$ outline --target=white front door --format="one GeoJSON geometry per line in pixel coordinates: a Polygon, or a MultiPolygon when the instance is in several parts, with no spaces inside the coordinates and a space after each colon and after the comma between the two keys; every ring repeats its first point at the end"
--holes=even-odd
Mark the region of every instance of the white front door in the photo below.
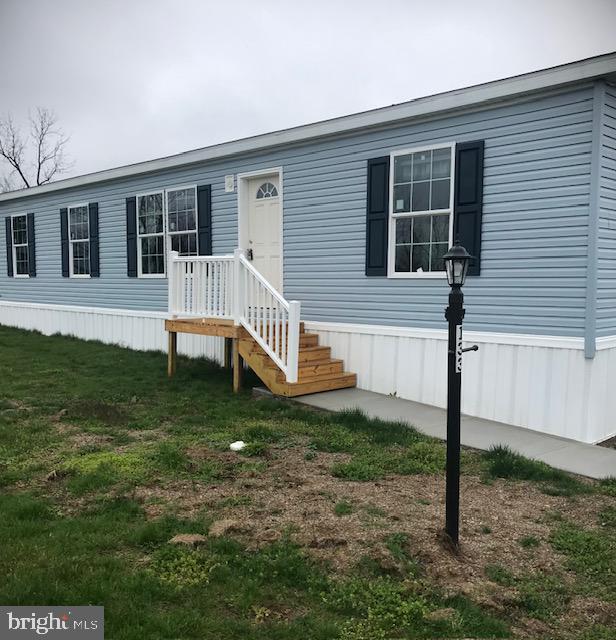
{"type": "Polygon", "coordinates": [[[248,184],[249,197],[248,212],[248,243],[247,247],[252,258],[253,265],[268,281],[277,291],[282,292],[282,267],[281,240],[282,220],[279,175],[251,179],[248,184]]]}

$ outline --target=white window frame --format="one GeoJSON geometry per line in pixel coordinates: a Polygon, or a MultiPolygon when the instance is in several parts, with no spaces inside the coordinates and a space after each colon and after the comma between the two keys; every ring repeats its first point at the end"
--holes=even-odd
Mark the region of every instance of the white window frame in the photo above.
{"type": "MultiPolygon", "coordinates": [[[[197,185],[187,185],[181,186],[171,187],[164,190],[164,217],[165,239],[165,249],[168,245],[171,251],[171,245],[170,238],[175,235],[185,235],[188,233],[194,233],[196,237],[196,243],[197,255],[199,255],[199,216],[197,194],[197,185]],[[195,218],[196,226],[194,231],[169,231],[168,226],[168,196],[169,192],[185,190],[189,190],[190,189],[194,190],[195,214],[195,218]]],[[[165,253],[165,271],[166,267],[167,250],[165,253]]]]}
{"type": "Polygon", "coordinates": [[[174,235],[187,233],[186,231],[178,232],[169,232],[168,227],[167,194],[174,191],[193,189],[195,194],[196,230],[195,229],[197,244],[197,256],[199,251],[199,212],[197,196],[197,186],[193,184],[170,187],[136,194],[136,207],[135,205],[137,248],[137,270],[138,278],[151,279],[158,279],[167,278],[167,260],[170,247],[170,237],[174,235]],[[161,194],[163,202],[163,229],[162,233],[139,234],[139,199],[147,196],[161,194]],[[163,235],[163,245],[164,261],[163,259],[164,272],[159,274],[144,274],[142,271],[142,247],[141,238],[159,236],[163,235]]]}
{"type": "Polygon", "coordinates": [[[28,252],[28,270],[30,270],[29,235],[28,237],[28,224],[27,213],[22,214],[15,214],[11,216],[11,249],[12,253],[13,275],[14,278],[28,278],[30,277],[29,273],[25,274],[18,274],[17,271],[16,248],[25,246],[28,252]],[[26,221],[26,241],[25,245],[21,243],[17,245],[14,241],[14,219],[24,217],[26,221]]]}
{"type": "Polygon", "coordinates": [[[455,142],[445,142],[437,144],[420,146],[390,152],[389,198],[388,257],[388,278],[395,279],[446,279],[446,271],[414,272],[395,272],[395,230],[396,220],[400,218],[409,218],[430,215],[449,214],[449,247],[453,245],[454,212],[455,151],[455,142]],[[411,212],[394,213],[393,201],[394,197],[394,161],[397,156],[409,155],[414,153],[449,148],[451,152],[450,177],[450,207],[445,209],[411,212]]]}
{"type": "Polygon", "coordinates": [[[91,267],[90,244],[90,230],[89,207],[89,203],[80,203],[76,204],[68,205],[67,210],[67,229],[69,248],[69,277],[77,279],[86,279],[91,277],[91,267]],[[71,240],[71,209],[81,208],[85,207],[87,211],[88,234],[87,239],[71,240]],[[89,274],[74,274],[73,251],[73,243],[83,243],[88,242],[89,274]]]}

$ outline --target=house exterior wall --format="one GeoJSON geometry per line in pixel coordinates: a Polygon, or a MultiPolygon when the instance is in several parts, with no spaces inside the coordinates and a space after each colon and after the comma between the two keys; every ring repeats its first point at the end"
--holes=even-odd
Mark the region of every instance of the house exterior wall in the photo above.
{"type": "Polygon", "coordinates": [[[608,84],[605,88],[601,125],[601,143],[599,187],[598,244],[597,323],[597,336],[616,335],[616,86],[608,84]]]}
{"type": "MultiPolygon", "coordinates": [[[[601,117],[598,225],[590,225],[591,191],[595,178],[597,136],[593,136],[597,86],[590,84],[466,113],[391,126],[125,178],[0,203],[0,216],[35,213],[37,277],[16,280],[6,277],[6,243],[0,243],[0,323],[53,334],[60,333],[141,349],[166,349],[167,280],[127,278],[125,198],[144,192],[188,185],[212,184],[212,241],[214,254],[231,253],[238,244],[237,192],[225,193],[224,175],[282,167],[283,194],[284,296],[302,302],[302,320],[357,375],[359,387],[438,406],[446,406],[446,333],[443,313],[449,289],[443,279],[392,279],[364,276],[367,160],[420,145],[485,140],[481,276],[467,279],[466,289],[465,342],[479,344],[479,352],[464,355],[463,412],[586,442],[597,442],[616,434],[616,396],[607,392],[616,371],[616,88],[607,84],[601,117]],[[99,202],[100,278],[72,279],[61,277],[60,207],[82,202],[99,202]],[[592,320],[592,347],[596,323],[596,355],[588,359],[588,295],[597,308],[592,320]],[[588,282],[596,283],[597,295],[589,293],[588,282]]],[[[177,340],[180,353],[222,360],[222,339],[183,335],[177,340]]]]}
{"type": "Polygon", "coordinates": [[[368,278],[364,274],[365,242],[366,160],[392,151],[427,144],[485,139],[485,153],[482,275],[470,279],[465,289],[468,309],[465,325],[469,330],[582,337],[584,331],[593,86],[589,86],[472,112],[358,133],[236,157],[0,203],[0,216],[27,212],[35,214],[37,278],[7,279],[5,245],[0,242],[0,300],[154,311],[166,309],[167,284],[165,279],[134,279],[126,276],[125,198],[145,191],[190,184],[212,184],[213,253],[229,253],[237,244],[237,194],[224,192],[224,175],[280,166],[283,170],[284,214],[284,291],[286,298],[301,300],[304,319],[322,322],[361,323],[390,326],[442,328],[447,288],[444,280],[368,278]],[[85,200],[99,203],[101,278],[87,280],[61,278],[59,209],[85,200]]]}

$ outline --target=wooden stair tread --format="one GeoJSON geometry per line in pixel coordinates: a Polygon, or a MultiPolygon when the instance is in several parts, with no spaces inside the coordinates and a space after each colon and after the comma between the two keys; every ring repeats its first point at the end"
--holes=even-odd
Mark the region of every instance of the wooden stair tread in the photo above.
{"type": "MultiPolygon", "coordinates": [[[[346,377],[356,377],[356,374],[351,372],[341,371],[343,372],[339,372],[321,375],[318,379],[324,381],[346,377]]],[[[301,386],[303,382],[298,382],[296,383],[286,383],[289,387],[301,386]]]]}
{"type": "Polygon", "coordinates": [[[347,372],[343,372],[338,374],[333,374],[329,377],[307,382],[300,382],[291,384],[287,383],[284,390],[279,394],[289,397],[338,389],[352,387],[356,386],[357,378],[356,374],[347,372]]]}
{"type": "MultiPolygon", "coordinates": [[[[325,360],[317,361],[309,361],[300,363],[298,367],[298,381],[301,382],[311,380],[315,380],[326,376],[343,372],[343,368],[344,364],[342,360],[329,358],[325,360]]],[[[277,380],[281,382],[286,382],[284,374],[281,370],[277,370],[277,380]]]]}
{"type": "Polygon", "coordinates": [[[298,368],[309,368],[315,366],[326,364],[339,363],[343,363],[343,359],[333,358],[325,358],[321,360],[317,360],[305,361],[298,363],[298,368]]]}
{"type": "Polygon", "coordinates": [[[299,349],[298,362],[303,362],[322,359],[329,358],[331,353],[331,348],[324,346],[313,346],[309,347],[303,347],[299,349]]]}

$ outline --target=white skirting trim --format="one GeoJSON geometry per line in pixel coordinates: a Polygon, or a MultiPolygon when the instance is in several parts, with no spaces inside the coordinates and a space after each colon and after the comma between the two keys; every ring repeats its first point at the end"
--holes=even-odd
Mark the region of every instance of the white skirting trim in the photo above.
{"type": "MultiPolygon", "coordinates": [[[[608,392],[608,386],[616,377],[616,337],[600,338],[595,359],[584,358],[583,338],[468,332],[464,334],[466,346],[475,343],[480,345],[479,351],[465,354],[463,369],[463,412],[470,415],[528,428],[585,442],[597,442],[616,435],[616,393],[608,392]]],[[[321,344],[331,346],[334,357],[344,358],[346,370],[357,373],[360,388],[442,407],[446,405],[446,381],[447,351],[446,332],[437,330],[311,322],[306,322],[306,329],[320,334],[321,344]]],[[[47,335],[58,333],[136,349],[166,351],[165,312],[155,312],[0,301],[0,324],[39,331],[47,335]]],[[[223,362],[224,341],[219,338],[179,334],[178,352],[192,356],[204,356],[223,362]]]]}
{"type": "MultiPolygon", "coordinates": [[[[479,351],[466,353],[463,362],[462,409],[465,414],[528,428],[589,443],[599,442],[616,434],[616,394],[607,392],[609,381],[616,378],[616,349],[613,340],[604,339],[593,360],[584,358],[583,339],[552,336],[535,336],[472,332],[464,333],[465,345],[479,344],[479,351]]],[[[332,347],[333,356],[344,360],[346,370],[357,373],[360,388],[442,407],[446,407],[447,361],[447,331],[313,322],[306,322],[306,330],[319,334],[321,344],[332,347]]]]}
{"type": "MultiPolygon", "coordinates": [[[[86,340],[96,340],[104,343],[117,345],[137,350],[167,351],[167,335],[164,329],[164,321],[169,315],[163,312],[140,311],[72,306],[0,301],[0,324],[38,331],[46,335],[60,334],[73,336],[86,340]]],[[[222,363],[224,356],[224,341],[220,338],[187,334],[178,334],[178,352],[193,357],[207,357],[222,363]]]]}

